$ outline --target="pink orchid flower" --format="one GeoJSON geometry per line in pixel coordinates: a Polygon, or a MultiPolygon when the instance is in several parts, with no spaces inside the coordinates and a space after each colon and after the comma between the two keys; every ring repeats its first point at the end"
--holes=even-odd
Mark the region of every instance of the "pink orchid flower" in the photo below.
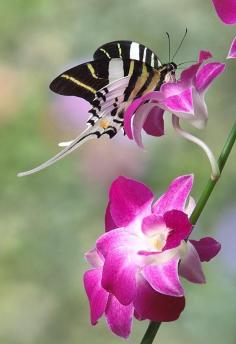
{"type": "Polygon", "coordinates": [[[212,0],[213,4],[218,15],[221,20],[226,24],[236,24],[236,0],[212,0]]]}
{"type": "Polygon", "coordinates": [[[179,118],[188,120],[194,126],[200,129],[204,128],[208,118],[207,109],[204,97],[207,90],[214,80],[217,77],[224,71],[225,65],[218,62],[213,62],[202,65],[204,61],[212,57],[211,52],[201,51],[199,55],[199,62],[189,67],[182,72],[178,81],[165,83],[161,86],[160,91],[153,91],[135,100],[127,109],[125,113],[125,131],[128,137],[135,140],[139,146],[142,146],[141,132],[142,128],[149,134],[155,136],[160,136],[164,134],[164,126],[163,117],[164,111],[169,111],[179,118]]]}
{"type": "Polygon", "coordinates": [[[236,58],[236,38],[235,36],[231,44],[229,52],[227,57],[228,59],[232,58],[236,58]]]}
{"type": "Polygon", "coordinates": [[[211,260],[220,250],[220,244],[212,238],[207,237],[197,241],[187,240],[191,232],[192,226],[189,221],[189,217],[195,205],[191,197],[187,206],[186,203],[193,184],[193,175],[180,176],[172,182],[167,190],[157,201],[153,203],[154,196],[150,189],[140,182],[122,177],[117,178],[113,183],[110,189],[109,198],[105,219],[106,231],[96,242],[96,248],[88,253],[86,257],[93,268],[84,274],[85,287],[90,303],[91,321],[94,326],[99,318],[105,313],[108,324],[113,332],[120,336],[127,338],[130,334],[133,315],[139,320],[147,319],[158,322],[167,322],[176,320],[185,307],[184,290],[180,280],[181,276],[194,283],[205,283],[205,278],[202,268],[201,262],[211,260]]]}
{"type": "Polygon", "coordinates": [[[211,62],[203,65],[203,62],[212,57],[211,53],[206,51],[201,51],[199,55],[199,61],[186,69],[182,72],[178,81],[171,81],[163,84],[159,91],[155,91],[148,93],[134,101],[127,109],[124,116],[124,126],[126,134],[130,139],[134,139],[139,146],[143,148],[141,132],[143,128],[149,135],[156,136],[162,136],[164,133],[164,121],[163,119],[164,111],[168,111],[172,113],[172,120],[173,126],[177,133],[189,140],[197,144],[204,150],[207,155],[211,165],[213,179],[218,177],[219,173],[218,165],[214,156],[207,145],[199,139],[179,127],[179,119],[186,120],[195,127],[202,129],[206,126],[208,116],[207,107],[205,101],[205,95],[207,90],[215,79],[225,70],[225,64],[217,62],[211,62]]]}

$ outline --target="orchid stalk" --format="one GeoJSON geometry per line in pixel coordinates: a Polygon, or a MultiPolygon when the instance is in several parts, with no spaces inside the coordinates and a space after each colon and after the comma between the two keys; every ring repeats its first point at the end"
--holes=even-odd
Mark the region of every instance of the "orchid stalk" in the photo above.
{"type": "MultiPolygon", "coordinates": [[[[207,183],[201,194],[199,199],[190,217],[190,221],[192,225],[196,224],[201,214],[204,209],[211,194],[214,189],[219,178],[214,179],[210,178],[207,183]]],[[[219,177],[220,177],[227,160],[230,154],[234,144],[236,140],[236,121],[230,132],[221,152],[218,162],[219,172],[220,172],[219,177]]],[[[153,343],[153,341],[160,327],[161,323],[151,321],[142,340],[140,344],[149,344],[153,343]]]]}

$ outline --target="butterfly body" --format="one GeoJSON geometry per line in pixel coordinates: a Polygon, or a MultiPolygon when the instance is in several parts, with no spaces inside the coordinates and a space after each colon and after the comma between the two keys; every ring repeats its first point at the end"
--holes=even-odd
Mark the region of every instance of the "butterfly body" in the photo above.
{"type": "Polygon", "coordinates": [[[177,67],[175,63],[162,64],[158,57],[152,50],[141,44],[130,41],[115,41],[103,45],[95,51],[93,60],[74,67],[64,72],[54,79],[50,85],[50,89],[56,93],[67,96],[75,96],[83,98],[91,104],[91,109],[88,111],[90,116],[87,122],[88,128],[80,135],[72,141],[62,144],[67,147],[45,163],[30,171],[25,172],[18,174],[22,176],[36,172],[52,164],[63,157],[68,154],[86,141],[93,138],[99,138],[105,134],[112,138],[123,127],[125,111],[132,101],[151,91],[159,90],[163,83],[173,76],[177,67]]]}

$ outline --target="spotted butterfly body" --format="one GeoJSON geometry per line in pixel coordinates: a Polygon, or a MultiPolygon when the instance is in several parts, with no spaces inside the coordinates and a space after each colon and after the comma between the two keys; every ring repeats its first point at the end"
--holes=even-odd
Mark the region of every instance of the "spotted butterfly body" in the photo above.
{"type": "Polygon", "coordinates": [[[21,176],[30,174],[39,171],[55,162],[71,152],[87,140],[94,138],[99,138],[106,134],[111,138],[123,127],[124,121],[124,112],[133,100],[153,90],[158,90],[169,74],[175,72],[176,66],[174,63],[162,64],[155,53],[144,45],[130,41],[114,41],[103,45],[96,50],[94,54],[94,60],[74,67],[64,72],[54,79],[50,85],[50,89],[56,93],[67,96],[75,96],[83,98],[91,104],[91,108],[89,111],[90,116],[87,122],[88,127],[85,131],[72,141],[62,144],[66,147],[54,157],[32,170],[18,174],[21,176]]]}

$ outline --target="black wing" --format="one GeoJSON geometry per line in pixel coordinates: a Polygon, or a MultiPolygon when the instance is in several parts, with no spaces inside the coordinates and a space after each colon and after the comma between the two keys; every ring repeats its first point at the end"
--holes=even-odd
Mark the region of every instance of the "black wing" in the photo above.
{"type": "Polygon", "coordinates": [[[63,95],[71,96],[75,96],[83,98],[91,103],[94,98],[97,91],[101,89],[109,83],[108,74],[108,61],[91,61],[74,67],[64,72],[52,81],[49,87],[54,92],[63,95]]]}

